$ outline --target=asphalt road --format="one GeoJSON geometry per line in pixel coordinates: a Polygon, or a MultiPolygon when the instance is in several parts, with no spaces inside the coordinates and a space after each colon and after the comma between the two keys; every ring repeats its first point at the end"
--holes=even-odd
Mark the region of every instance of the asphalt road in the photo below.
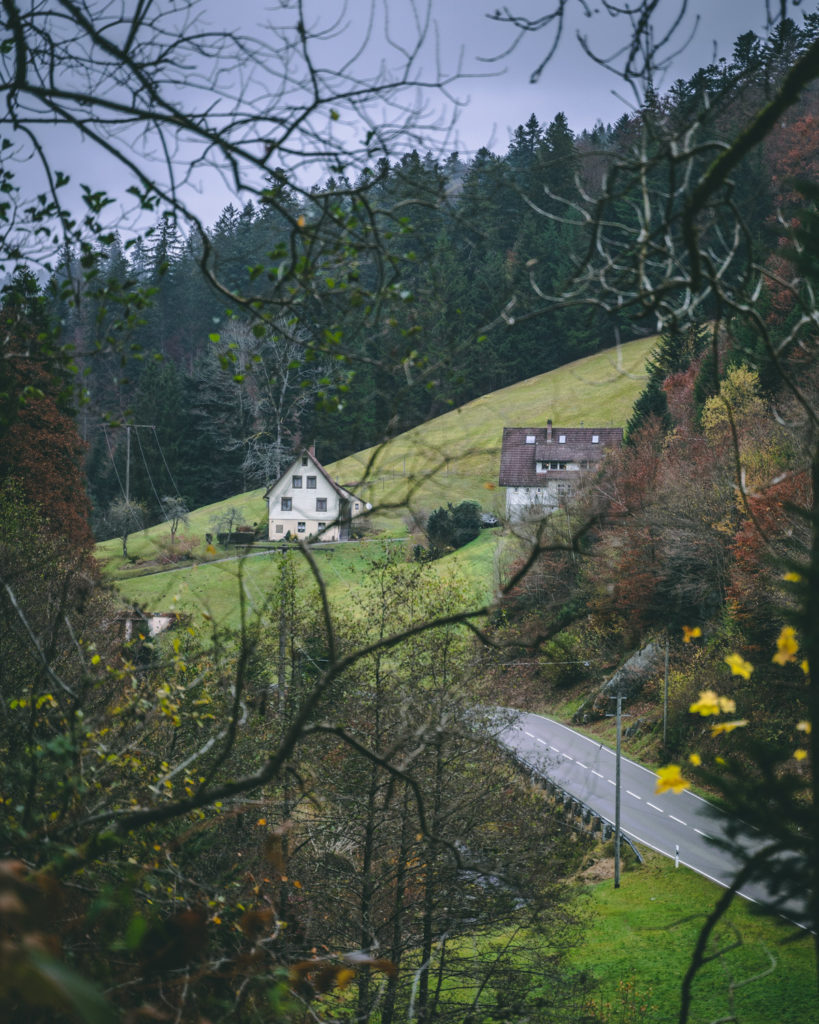
{"type": "MultiPolygon", "coordinates": [[[[725,836],[729,818],[725,813],[692,792],[655,794],[658,776],[650,770],[621,756],[621,830],[634,842],[651,848],[671,858],[678,856],[681,864],[725,887],[729,887],[741,866],[736,860],[708,840],[725,836]]],[[[615,751],[553,720],[536,714],[508,712],[514,716],[499,737],[500,741],[530,765],[599,815],[613,823],[615,816],[615,751]]],[[[751,884],[739,890],[744,898],[767,905],[773,902],[770,894],[761,885],[751,884]]],[[[804,907],[790,904],[781,912],[796,924],[804,917],[804,907]]],[[[761,836],[759,842],[747,841],[745,847],[749,854],[765,845],[761,836]]]]}

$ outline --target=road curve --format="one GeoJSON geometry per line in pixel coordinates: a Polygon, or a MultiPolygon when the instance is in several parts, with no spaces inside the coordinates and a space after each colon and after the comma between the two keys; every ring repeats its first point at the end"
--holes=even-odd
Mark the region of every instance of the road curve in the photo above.
{"type": "MultiPolygon", "coordinates": [[[[671,858],[680,857],[678,862],[724,887],[729,887],[740,870],[741,863],[710,840],[726,837],[729,817],[714,805],[690,792],[656,794],[658,775],[626,757],[621,757],[621,830],[635,843],[642,844],[671,858]]],[[[546,716],[503,709],[510,717],[498,735],[499,741],[523,761],[606,820],[613,822],[615,815],[615,751],[546,716]]],[[[761,884],[748,884],[739,891],[747,899],[767,906],[776,903],[771,894],[761,884]]],[[[805,917],[805,907],[791,903],[776,910],[798,925],[805,917]]],[[[759,842],[748,840],[742,843],[749,855],[764,847],[764,839],[761,835],[759,842]]]]}

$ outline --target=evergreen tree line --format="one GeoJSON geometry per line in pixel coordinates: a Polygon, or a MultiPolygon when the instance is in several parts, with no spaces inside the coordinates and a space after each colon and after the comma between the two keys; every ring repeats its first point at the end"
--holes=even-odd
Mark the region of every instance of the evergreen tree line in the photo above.
{"type": "MultiPolygon", "coordinates": [[[[317,442],[319,457],[327,463],[478,396],[656,329],[656,320],[638,307],[612,311],[600,305],[549,300],[571,292],[572,275],[589,239],[579,211],[608,187],[608,199],[595,214],[611,225],[608,242],[634,233],[639,182],[622,173],[620,162],[642,145],[660,151],[669,137],[697,116],[712,140],[729,136],[815,37],[819,16],[806,14],[803,27],[784,19],[765,43],[751,31],[737,38],[731,60],[711,65],[674,84],[665,97],[649,93],[641,110],[575,135],[562,112],[545,124],[534,114],[515,130],[503,156],[482,148],[471,160],[413,152],[393,162],[383,157],[352,182],[339,173],[314,190],[333,217],[329,229],[292,194],[283,175],[268,185],[290,216],[261,202],[225,208],[205,239],[181,235],[172,218],[165,217],[145,237],[125,242],[114,234],[95,253],[67,254],[61,274],[71,279],[73,264],[94,262],[95,274],[83,278],[81,302],[56,304],[62,332],[80,354],[90,401],[80,414],[79,429],[89,447],[88,477],[98,536],[110,531],[104,516],[128,480],[129,498],[146,505],[149,518],[159,518],[162,496],[180,497],[193,508],[272,481],[298,445],[317,442]],[[292,282],[290,307],[273,319],[266,304],[283,280],[292,282]],[[126,364],[103,344],[114,333],[138,356],[126,364]],[[145,425],[134,434],[127,471],[124,422],[145,425]],[[224,289],[216,290],[201,271],[203,263],[224,289]],[[253,311],[268,314],[268,323],[253,326],[253,311]],[[337,228],[339,209],[345,213],[347,237],[337,228]],[[304,228],[292,243],[293,223],[304,228]],[[230,306],[225,288],[239,300],[230,306]]],[[[763,261],[775,246],[774,218],[788,168],[788,131],[814,107],[809,92],[790,120],[745,158],[734,177],[734,197],[748,228],[741,244],[763,261]]],[[[665,188],[658,164],[656,190],[665,188]]],[[[704,146],[702,162],[714,155],[704,146]]]]}

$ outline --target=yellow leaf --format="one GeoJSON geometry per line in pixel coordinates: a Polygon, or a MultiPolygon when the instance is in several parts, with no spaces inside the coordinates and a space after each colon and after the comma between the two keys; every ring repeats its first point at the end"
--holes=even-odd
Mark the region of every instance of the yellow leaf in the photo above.
{"type": "Polygon", "coordinates": [[[772,660],[773,662],[783,666],[790,662],[794,662],[799,648],[794,628],[786,625],[781,631],[777,640],[777,653],[773,655],[772,660]]]}
{"type": "Polygon", "coordinates": [[[809,675],[809,664],[807,659],[805,659],[800,663],[800,667],[805,675],[809,675]]]}
{"type": "Polygon", "coordinates": [[[811,722],[804,720],[797,723],[796,728],[799,731],[810,734],[812,730],[811,722]]]}
{"type": "Polygon", "coordinates": [[[716,692],[712,690],[700,691],[699,700],[691,704],[689,709],[690,713],[697,713],[702,716],[715,715],[720,713],[720,699],[716,692]]]}
{"type": "Polygon", "coordinates": [[[692,639],[702,637],[702,629],[699,627],[690,627],[685,625],[682,627],[683,633],[683,642],[687,644],[691,642],[692,639]]]}
{"type": "Polygon", "coordinates": [[[716,724],[711,727],[711,735],[716,736],[724,733],[728,733],[738,728],[747,726],[749,720],[743,719],[716,724]]]}
{"type": "Polygon", "coordinates": [[[677,793],[682,791],[689,787],[690,783],[682,777],[680,766],[675,764],[671,764],[663,768],[660,768],[658,772],[658,781],[655,792],[659,794],[669,790],[677,793]]]}
{"type": "Polygon", "coordinates": [[[801,761],[807,758],[808,754],[807,750],[800,748],[795,750],[793,755],[796,760],[801,761]]]}
{"type": "Polygon", "coordinates": [[[724,660],[731,670],[732,674],[741,676],[746,679],[749,679],[753,670],[753,665],[746,661],[738,653],[734,653],[725,657],[724,660]]]}
{"type": "Polygon", "coordinates": [[[263,817],[258,819],[257,824],[257,825],[262,826],[266,825],[267,823],[266,818],[263,817]]]}
{"type": "Polygon", "coordinates": [[[94,654],[91,659],[91,663],[92,665],[96,665],[100,663],[101,659],[101,658],[99,654],[94,654]]]}
{"type": "Polygon", "coordinates": [[[299,228],[304,228],[306,223],[306,219],[304,215],[300,215],[297,219],[297,223],[299,228]]]}
{"type": "Polygon", "coordinates": [[[336,975],[336,984],[338,988],[344,989],[355,976],[356,972],[350,968],[346,968],[338,971],[336,975]]]}
{"type": "Polygon", "coordinates": [[[689,755],[688,760],[693,766],[697,767],[701,765],[702,761],[701,756],[697,753],[693,753],[689,755]]]}
{"type": "Polygon", "coordinates": [[[783,575],[782,579],[787,582],[798,583],[802,581],[802,577],[798,572],[789,571],[783,575]]]}

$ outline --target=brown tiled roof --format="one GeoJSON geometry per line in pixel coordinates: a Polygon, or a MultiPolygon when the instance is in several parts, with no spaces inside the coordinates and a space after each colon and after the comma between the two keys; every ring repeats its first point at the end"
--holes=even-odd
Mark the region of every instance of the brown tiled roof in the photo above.
{"type": "Polygon", "coordinates": [[[552,471],[546,475],[537,473],[535,464],[539,461],[580,462],[596,462],[601,460],[609,449],[621,446],[624,429],[611,427],[578,427],[566,428],[551,426],[551,441],[547,443],[547,427],[507,427],[503,432],[499,481],[500,486],[540,486],[548,478],[574,478],[575,474],[569,471],[552,471]],[[527,437],[534,437],[534,443],[527,443],[527,437]],[[560,443],[560,436],[565,437],[565,443],[560,443]],[[597,443],[592,441],[593,436],[599,437],[597,443]]]}

